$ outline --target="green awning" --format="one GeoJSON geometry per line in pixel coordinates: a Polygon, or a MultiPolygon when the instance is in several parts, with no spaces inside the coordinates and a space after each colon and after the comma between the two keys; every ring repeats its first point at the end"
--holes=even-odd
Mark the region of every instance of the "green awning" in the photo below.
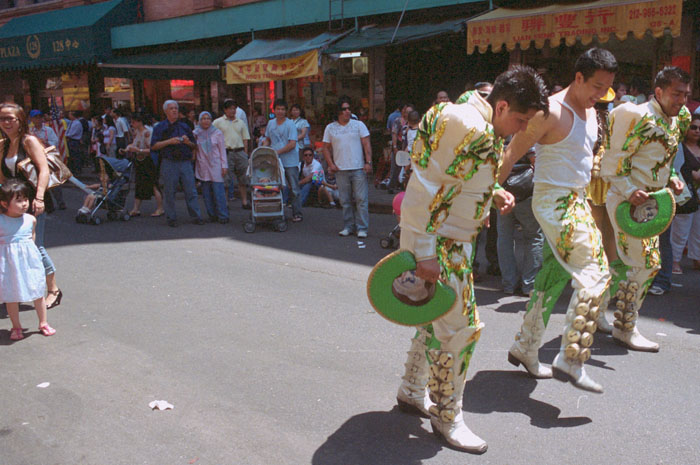
{"type": "Polygon", "coordinates": [[[0,28],[0,70],[6,70],[73,65],[94,62],[111,54],[111,40],[110,27],[132,23],[136,17],[136,0],[110,0],[105,2],[56,10],[14,18],[0,28]]]}
{"type": "MultiPolygon", "coordinates": [[[[484,0],[412,0],[408,3],[404,0],[356,0],[350,1],[306,0],[293,2],[289,0],[267,0],[251,2],[235,2],[242,4],[208,12],[119,27],[112,29],[112,49],[132,48],[205,39],[261,31],[315,24],[328,24],[329,16],[334,20],[339,20],[343,16],[348,24],[352,23],[353,18],[396,13],[396,19],[403,10],[411,11],[429,8],[453,7],[475,3],[484,3],[484,0]]],[[[233,2],[222,2],[228,4],[233,2]]]]}
{"type": "Polygon", "coordinates": [[[104,76],[137,79],[190,79],[200,81],[221,80],[220,65],[231,52],[231,46],[223,46],[221,47],[195,48],[163,51],[130,55],[114,56],[98,64],[104,76]]]}
{"type": "Polygon", "coordinates": [[[430,23],[400,26],[397,31],[395,26],[377,27],[368,27],[352,33],[335,43],[325,50],[324,54],[334,54],[367,49],[380,46],[394,45],[427,38],[449,33],[458,33],[464,30],[466,23],[466,19],[456,19],[439,23],[430,23]]]}

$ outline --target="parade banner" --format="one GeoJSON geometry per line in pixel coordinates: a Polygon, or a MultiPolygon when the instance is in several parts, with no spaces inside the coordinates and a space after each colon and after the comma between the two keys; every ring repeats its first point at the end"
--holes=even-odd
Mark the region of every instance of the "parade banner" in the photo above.
{"type": "Polygon", "coordinates": [[[563,38],[569,47],[579,40],[585,45],[589,44],[595,36],[601,43],[607,42],[611,34],[623,41],[631,31],[639,40],[649,31],[655,37],[661,37],[666,29],[670,29],[672,36],[680,36],[682,5],[682,0],[629,1],[625,2],[604,0],[575,5],[552,5],[547,7],[532,9],[510,9],[500,8],[468,22],[467,53],[472,54],[476,48],[483,54],[490,46],[493,52],[500,52],[504,44],[510,52],[519,44],[521,49],[528,49],[533,40],[536,48],[542,48],[547,40],[553,46],[557,46],[563,38]]]}
{"type": "Polygon", "coordinates": [[[274,59],[261,59],[226,63],[226,80],[228,84],[241,84],[262,82],[291,79],[315,75],[318,74],[318,50],[312,50],[302,55],[292,58],[276,60],[274,59]]]}

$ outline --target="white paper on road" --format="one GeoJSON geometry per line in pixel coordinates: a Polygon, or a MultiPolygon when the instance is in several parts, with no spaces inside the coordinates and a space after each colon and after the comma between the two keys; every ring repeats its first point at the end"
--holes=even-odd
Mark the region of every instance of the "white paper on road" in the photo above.
{"type": "Polygon", "coordinates": [[[46,388],[50,386],[50,383],[48,382],[44,382],[37,385],[38,388],[46,388]]]}
{"type": "Polygon", "coordinates": [[[157,409],[159,410],[174,409],[173,405],[164,400],[155,400],[149,403],[149,407],[154,410],[157,409]]]}

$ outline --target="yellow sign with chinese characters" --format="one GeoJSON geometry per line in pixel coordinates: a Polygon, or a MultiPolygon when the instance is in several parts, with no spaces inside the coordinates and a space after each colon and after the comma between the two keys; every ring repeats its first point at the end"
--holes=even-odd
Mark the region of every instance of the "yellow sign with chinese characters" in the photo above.
{"type": "Polygon", "coordinates": [[[292,79],[301,77],[310,76],[318,74],[318,53],[316,49],[294,58],[275,60],[261,59],[226,63],[226,80],[228,84],[240,84],[292,79]]]}
{"type": "Polygon", "coordinates": [[[553,46],[557,46],[563,38],[569,47],[579,40],[585,45],[589,44],[595,36],[602,43],[607,42],[611,34],[623,41],[631,31],[639,40],[649,31],[655,37],[660,37],[668,28],[674,37],[680,36],[682,0],[661,0],[621,3],[613,0],[601,0],[599,1],[573,5],[552,5],[547,7],[532,9],[510,9],[500,8],[468,22],[467,43],[467,53],[472,54],[475,49],[484,54],[490,45],[492,52],[500,52],[504,44],[510,52],[518,45],[523,49],[528,49],[533,41],[537,49],[542,48],[547,40],[553,46]]]}

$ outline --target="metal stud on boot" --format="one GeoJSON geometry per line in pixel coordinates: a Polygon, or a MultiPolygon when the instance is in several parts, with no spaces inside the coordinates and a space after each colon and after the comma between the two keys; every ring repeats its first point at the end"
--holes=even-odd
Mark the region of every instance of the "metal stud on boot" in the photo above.
{"type": "Polygon", "coordinates": [[[412,341],[405,366],[406,370],[397,393],[397,403],[400,410],[405,413],[422,416],[429,419],[429,409],[433,404],[430,399],[426,387],[429,375],[429,365],[426,356],[427,344],[432,335],[426,328],[420,328],[412,341]]]}
{"type": "Polygon", "coordinates": [[[651,352],[659,352],[659,344],[652,342],[641,335],[637,328],[636,322],[638,318],[638,309],[636,308],[637,296],[639,289],[638,284],[633,281],[619,283],[622,290],[618,290],[617,310],[614,313],[615,318],[613,331],[612,335],[615,342],[629,349],[638,351],[651,352]]]}
{"type": "Polygon", "coordinates": [[[466,376],[466,369],[459,374],[461,364],[453,352],[435,350],[430,352],[433,363],[431,367],[431,376],[428,384],[431,399],[436,403],[430,409],[431,426],[435,435],[445,441],[451,447],[471,453],[480,454],[486,452],[488,446],[485,441],[476,435],[463,423],[462,404],[463,388],[466,376]]]}

